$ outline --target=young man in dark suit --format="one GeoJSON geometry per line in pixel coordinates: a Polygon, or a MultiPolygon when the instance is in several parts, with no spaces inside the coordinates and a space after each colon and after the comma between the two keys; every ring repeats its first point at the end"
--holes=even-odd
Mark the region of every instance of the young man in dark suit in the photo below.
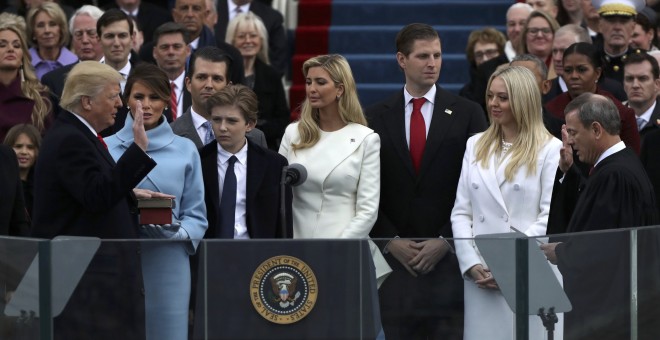
{"type": "Polygon", "coordinates": [[[287,159],[277,153],[261,147],[246,138],[246,133],[254,128],[257,118],[257,97],[253,91],[242,85],[229,85],[209,98],[206,103],[216,140],[200,149],[205,190],[205,196],[209,226],[205,238],[235,238],[239,239],[272,238],[292,237],[291,200],[291,190],[287,186],[286,199],[286,224],[282,226],[282,217],[280,213],[280,188],[281,170],[288,165],[287,159]]]}
{"type": "Polygon", "coordinates": [[[371,233],[372,238],[388,239],[382,250],[393,272],[379,290],[381,313],[386,339],[435,338],[450,338],[463,334],[463,284],[456,258],[445,238],[452,238],[450,219],[467,138],[487,128],[484,112],[477,104],[449,93],[437,85],[441,67],[441,44],[437,31],[425,24],[409,24],[397,34],[397,61],[405,75],[406,83],[403,89],[390,98],[367,109],[368,125],[381,136],[381,189],[379,215],[371,233]]]}

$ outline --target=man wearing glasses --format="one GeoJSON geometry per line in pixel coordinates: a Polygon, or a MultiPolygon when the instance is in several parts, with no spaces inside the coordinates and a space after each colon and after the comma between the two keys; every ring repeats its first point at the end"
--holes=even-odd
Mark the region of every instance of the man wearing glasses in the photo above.
{"type": "MultiPolygon", "coordinates": [[[[97,20],[103,15],[103,11],[97,7],[90,5],[84,5],[77,10],[72,16],[69,22],[72,39],[72,49],[80,61],[92,60],[99,61],[103,56],[103,51],[98,39],[96,28],[97,20]]],[[[59,106],[59,100],[61,96],[64,85],[65,77],[69,72],[77,63],[73,63],[47,73],[42,77],[41,82],[51,90],[50,100],[53,105],[53,112],[56,118],[62,109],[59,106]]]]}

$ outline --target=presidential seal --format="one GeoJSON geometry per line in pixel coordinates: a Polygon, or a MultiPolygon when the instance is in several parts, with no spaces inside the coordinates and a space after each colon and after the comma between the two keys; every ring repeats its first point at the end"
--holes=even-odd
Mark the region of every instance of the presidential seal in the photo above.
{"type": "Polygon", "coordinates": [[[271,322],[279,324],[291,324],[299,321],[308,315],[315,305],[318,293],[318,285],[314,272],[306,263],[295,257],[282,255],[270,258],[259,265],[252,277],[250,285],[250,298],[255,309],[262,317],[271,322]]]}

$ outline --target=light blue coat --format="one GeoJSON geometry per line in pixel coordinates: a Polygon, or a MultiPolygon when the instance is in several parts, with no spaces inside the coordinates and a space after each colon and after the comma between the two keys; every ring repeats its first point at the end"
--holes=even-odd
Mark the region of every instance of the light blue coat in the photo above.
{"type": "MultiPolygon", "coordinates": [[[[173,210],[173,220],[181,221],[181,227],[189,236],[190,240],[174,242],[143,242],[141,246],[142,269],[145,289],[146,333],[148,339],[162,339],[183,340],[187,339],[189,302],[191,289],[189,256],[194,253],[208,226],[204,198],[204,188],[199,155],[195,146],[190,140],[175,135],[167,122],[163,120],[156,128],[147,131],[148,143],[147,154],[157,162],[156,166],[137,187],[140,188],[175,195],[176,206],[173,210]]],[[[112,156],[116,161],[133,142],[132,121],[130,114],[126,120],[125,125],[118,133],[105,139],[112,156]]]]}

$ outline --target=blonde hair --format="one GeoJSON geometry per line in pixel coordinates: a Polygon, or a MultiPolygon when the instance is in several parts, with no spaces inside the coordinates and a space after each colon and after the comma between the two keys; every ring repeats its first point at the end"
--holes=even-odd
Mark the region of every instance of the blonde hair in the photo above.
{"type": "Polygon", "coordinates": [[[48,88],[40,83],[32,66],[30,54],[28,50],[25,32],[26,23],[23,18],[13,14],[3,13],[0,16],[0,31],[8,30],[13,32],[18,36],[21,46],[22,55],[20,68],[17,71],[17,76],[22,78],[21,89],[23,95],[34,102],[34,106],[31,115],[32,124],[38,128],[41,133],[45,128],[44,122],[51,110],[51,101],[41,94],[47,94],[48,88]]]}
{"type": "MultiPolygon", "coordinates": [[[[308,59],[303,65],[303,73],[306,79],[310,67],[320,67],[326,71],[335,85],[335,87],[344,86],[343,96],[337,98],[338,104],[339,116],[344,123],[356,123],[362,125],[367,126],[367,122],[358,99],[356,85],[349,65],[346,59],[342,56],[338,54],[333,54],[329,55],[322,55],[308,59]]],[[[319,114],[318,110],[314,110],[309,103],[309,99],[306,97],[301,107],[301,114],[298,126],[300,137],[300,142],[292,145],[294,151],[300,149],[311,147],[317,143],[320,137],[319,119],[319,114]]]]}
{"type": "MultiPolygon", "coordinates": [[[[536,174],[537,162],[537,153],[552,137],[545,127],[542,120],[542,108],[541,95],[534,74],[526,68],[519,66],[507,66],[495,71],[489,80],[487,89],[490,89],[492,83],[495,78],[500,78],[504,83],[509,97],[508,99],[512,115],[517,127],[518,134],[509,151],[511,157],[505,169],[505,177],[507,181],[511,181],[517,171],[523,167],[527,167],[527,175],[536,174]]],[[[476,161],[483,168],[487,168],[490,157],[501,155],[503,134],[502,127],[497,122],[493,122],[476,143],[476,161]]]]}
{"type": "MultiPolygon", "coordinates": [[[[58,43],[60,47],[68,46],[70,39],[70,35],[66,16],[60,5],[54,2],[45,2],[30,9],[26,15],[27,21],[27,36],[33,39],[36,21],[36,17],[39,13],[44,12],[53,19],[60,29],[60,39],[58,43]]],[[[29,41],[36,46],[36,42],[29,41]]]]}
{"type": "Polygon", "coordinates": [[[81,99],[83,96],[94,97],[101,93],[109,83],[119,84],[123,77],[115,70],[106,64],[99,63],[98,61],[83,61],[75,65],[66,78],[60,102],[60,106],[66,110],[78,113],[81,107],[81,99]]]}
{"type": "Polygon", "coordinates": [[[267,30],[261,18],[252,12],[237,14],[227,25],[227,28],[225,42],[233,46],[236,37],[236,33],[239,27],[253,25],[260,36],[261,40],[261,47],[256,56],[263,62],[270,65],[270,61],[268,55],[268,39],[269,39],[267,30]]]}

